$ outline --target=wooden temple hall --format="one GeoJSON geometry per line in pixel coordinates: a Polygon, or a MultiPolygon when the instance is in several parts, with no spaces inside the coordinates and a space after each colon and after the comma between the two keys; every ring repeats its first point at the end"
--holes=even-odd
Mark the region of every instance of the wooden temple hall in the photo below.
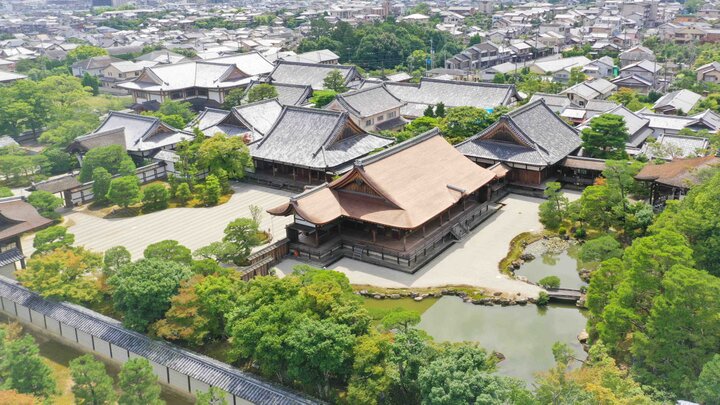
{"type": "Polygon", "coordinates": [[[291,254],[326,266],[343,256],[407,272],[414,272],[453,243],[461,239],[498,208],[492,201],[492,187],[498,177],[494,172],[474,164],[454,148],[435,129],[419,136],[370,156],[356,160],[351,170],[332,182],[315,187],[291,198],[287,203],[269,210],[269,214],[283,216],[294,215],[294,222],[287,226],[291,254]]]}

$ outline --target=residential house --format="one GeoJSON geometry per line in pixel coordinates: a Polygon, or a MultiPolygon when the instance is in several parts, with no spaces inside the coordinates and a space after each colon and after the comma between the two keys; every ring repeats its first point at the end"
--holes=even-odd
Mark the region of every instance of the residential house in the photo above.
{"type": "Polygon", "coordinates": [[[613,76],[615,67],[614,62],[612,58],[608,56],[604,56],[600,58],[592,61],[583,67],[582,72],[586,75],[592,78],[609,78],[613,76]]]}
{"type": "Polygon", "coordinates": [[[617,88],[614,84],[604,79],[601,78],[597,79],[592,79],[575,85],[559,93],[567,96],[570,101],[576,105],[583,107],[591,100],[597,99],[602,100],[606,99],[615,92],[617,88]]]}
{"type": "Polygon", "coordinates": [[[620,53],[618,57],[620,60],[620,68],[624,67],[643,61],[654,61],[656,60],[654,52],[648,48],[638,45],[620,53]]]}
{"type": "Polygon", "coordinates": [[[362,87],[361,91],[359,90],[337,95],[335,99],[324,108],[334,111],[344,111],[348,113],[353,121],[366,132],[376,132],[384,130],[392,130],[401,129],[408,122],[401,115],[401,109],[406,103],[397,98],[390,93],[384,85],[362,87]]]}
{"type": "Polygon", "coordinates": [[[289,55],[280,59],[288,62],[296,62],[320,64],[333,65],[339,64],[339,56],[333,52],[327,49],[312,51],[299,54],[289,55]]]}
{"type": "Polygon", "coordinates": [[[230,136],[240,136],[248,143],[261,139],[269,130],[275,122],[280,114],[283,106],[275,99],[269,99],[233,107],[231,111],[207,108],[194,120],[187,126],[186,131],[190,131],[197,126],[207,137],[211,137],[218,133],[230,136]]]}
{"type": "Polygon", "coordinates": [[[305,85],[309,85],[315,90],[324,90],[324,79],[332,72],[337,70],[341,73],[344,80],[344,86],[351,87],[351,82],[358,82],[361,78],[360,74],[354,66],[338,65],[331,65],[316,63],[295,62],[279,61],[275,67],[268,76],[271,84],[276,82],[286,84],[305,85]]]}
{"type": "Polygon", "coordinates": [[[483,42],[478,44],[474,45],[446,60],[445,64],[445,68],[450,69],[455,69],[472,70],[483,69],[513,60],[513,52],[508,48],[489,42],[483,42]]]}
{"type": "Polygon", "coordinates": [[[25,75],[12,72],[8,72],[2,71],[0,69],[0,84],[10,84],[19,80],[22,80],[27,78],[27,76],[25,75]]]}
{"type": "Polygon", "coordinates": [[[689,113],[693,108],[702,98],[702,96],[689,90],[683,89],[668,93],[656,101],[652,109],[657,113],[668,115],[681,115],[689,113]]]}
{"type": "MultiPolygon", "coordinates": [[[[631,111],[624,106],[618,105],[619,106],[603,113],[617,115],[623,118],[629,137],[626,143],[626,149],[629,155],[639,155],[640,149],[649,137],[653,136],[653,130],[650,126],[650,120],[631,111]]],[[[578,128],[580,132],[590,125],[590,119],[578,128]]]]}
{"type": "Polygon", "coordinates": [[[82,156],[90,149],[114,145],[119,145],[138,161],[152,156],[162,149],[173,149],[180,141],[193,139],[192,133],[171,127],[154,117],[115,111],[111,111],[96,130],[89,134],[78,137],[67,147],[67,151],[82,156]]]}
{"type": "Polygon", "coordinates": [[[491,187],[496,177],[495,173],[474,164],[459,153],[434,129],[376,154],[356,160],[348,172],[331,183],[318,186],[293,197],[286,203],[267,211],[273,215],[294,216],[294,222],[287,226],[287,234],[290,241],[290,252],[302,259],[309,259],[321,265],[326,265],[344,256],[412,274],[456,241],[461,239],[496,210],[491,207],[491,187]]]}
{"type": "Polygon", "coordinates": [[[164,50],[159,50],[148,53],[134,59],[138,62],[143,61],[150,62],[154,62],[157,64],[173,64],[191,61],[187,57],[168,50],[162,49],[164,50]]]}
{"type": "Polygon", "coordinates": [[[645,60],[624,66],[621,70],[619,76],[610,81],[619,88],[629,88],[643,94],[646,94],[654,90],[659,90],[663,88],[665,84],[659,80],[658,76],[663,67],[654,61],[645,60]]]}
{"type": "Polygon", "coordinates": [[[335,176],[349,170],[353,161],[374,151],[385,147],[393,143],[393,139],[369,133],[361,129],[350,117],[348,113],[302,107],[284,106],[278,118],[262,139],[249,145],[254,164],[254,172],[249,174],[250,177],[264,183],[297,188],[310,184],[321,184],[330,180],[335,176]]]}
{"type": "Polygon", "coordinates": [[[81,77],[86,73],[92,76],[101,76],[102,70],[108,67],[112,63],[117,62],[121,62],[124,60],[111,56],[98,56],[76,62],[71,65],[71,69],[74,76],[81,77]]]}
{"type": "Polygon", "coordinates": [[[52,221],[41,216],[34,207],[20,197],[10,197],[0,199],[0,274],[6,277],[14,279],[14,271],[25,268],[25,258],[22,247],[21,240],[23,234],[39,230],[52,224],[52,221]]]}
{"type": "Polygon", "coordinates": [[[127,90],[117,88],[117,83],[133,79],[139,76],[146,67],[151,67],[157,65],[157,62],[151,61],[141,61],[137,62],[127,61],[122,61],[120,62],[114,62],[101,70],[100,79],[102,87],[111,90],[119,90],[127,94],[127,90]]]}
{"type": "Polygon", "coordinates": [[[118,83],[117,87],[131,91],[136,104],[151,102],[161,103],[166,100],[185,100],[195,104],[201,109],[206,106],[219,107],[224,102],[225,98],[230,91],[237,88],[246,88],[251,82],[272,71],[273,65],[256,52],[238,55],[210,60],[146,67],[139,76],[128,82],[118,83]]]}
{"type": "Polygon", "coordinates": [[[705,65],[701,66],[695,70],[697,74],[697,81],[700,82],[715,83],[720,82],[720,62],[714,61],[705,65]]]}
{"type": "Polygon", "coordinates": [[[683,129],[687,128],[694,131],[707,130],[711,132],[716,132],[714,119],[717,115],[712,116],[707,114],[699,114],[695,117],[669,115],[661,114],[654,114],[644,109],[637,112],[637,115],[649,120],[649,125],[652,129],[654,138],[658,138],[663,135],[678,135],[683,129]]]}
{"type": "Polygon", "coordinates": [[[576,56],[572,57],[550,60],[537,61],[532,65],[530,67],[530,71],[541,76],[552,76],[557,81],[565,82],[569,79],[570,71],[574,68],[581,69],[592,61],[584,56],[576,56]]]}
{"type": "MultiPolygon", "coordinates": [[[[499,106],[512,106],[521,99],[514,85],[445,80],[430,78],[422,78],[419,84],[407,83],[394,83],[386,82],[385,87],[392,95],[406,103],[401,109],[401,116],[408,118],[416,118],[422,116],[428,106],[435,106],[440,103],[444,104],[446,108],[469,106],[484,109],[490,111],[499,106]]],[[[374,85],[369,82],[364,82],[362,88],[374,85]]]]}
{"type": "Polygon", "coordinates": [[[552,178],[559,169],[559,163],[568,156],[578,151],[582,143],[577,131],[562,120],[541,100],[537,100],[504,115],[495,123],[480,133],[457,145],[457,149],[471,160],[484,167],[490,167],[501,162],[509,168],[508,181],[532,187],[540,187],[548,178],[552,178]]]}
{"type": "Polygon", "coordinates": [[[708,155],[709,139],[702,137],[674,135],[661,135],[652,142],[648,142],[643,145],[641,153],[651,160],[660,159],[670,161],[676,158],[682,158],[699,157],[708,155]]]}

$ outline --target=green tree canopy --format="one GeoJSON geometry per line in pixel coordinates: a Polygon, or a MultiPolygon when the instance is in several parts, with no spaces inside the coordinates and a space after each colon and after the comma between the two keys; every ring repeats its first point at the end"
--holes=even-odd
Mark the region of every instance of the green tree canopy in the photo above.
{"type": "Polygon", "coordinates": [[[112,179],[112,175],[103,167],[96,167],[93,171],[92,176],[93,184],[92,188],[93,192],[93,196],[96,202],[103,203],[107,201],[107,196],[110,186],[112,179]]]}
{"type": "Polygon", "coordinates": [[[105,251],[103,259],[103,274],[105,277],[109,277],[113,275],[123,266],[132,262],[131,254],[124,246],[114,246],[105,251]]]}
{"type": "Polygon", "coordinates": [[[249,103],[257,102],[263,100],[276,98],[278,97],[278,93],[276,89],[273,85],[264,83],[253,86],[248,92],[247,97],[249,103]]]}
{"type": "Polygon", "coordinates": [[[60,215],[55,210],[63,205],[63,200],[53,194],[46,191],[38,190],[31,193],[28,198],[28,202],[34,207],[36,208],[41,215],[49,219],[59,219],[60,215]]]}
{"type": "Polygon", "coordinates": [[[50,398],[58,393],[56,382],[51,369],[43,360],[39,353],[39,348],[32,336],[26,335],[22,337],[5,343],[2,352],[2,361],[0,365],[4,377],[3,388],[11,389],[21,393],[30,394],[42,398],[50,398]]]}
{"type": "Polygon", "coordinates": [[[163,405],[166,403],[160,399],[161,388],[150,364],[147,359],[140,357],[129,359],[123,366],[119,375],[119,387],[122,391],[119,399],[119,403],[125,405],[163,405]]]}
{"type": "Polygon", "coordinates": [[[625,146],[628,141],[629,136],[622,116],[611,114],[602,114],[591,119],[589,127],[582,130],[581,135],[583,142],[583,148],[591,157],[618,159],[626,158],[625,146]]]}
{"type": "Polygon", "coordinates": [[[129,176],[125,176],[112,179],[110,185],[107,196],[111,202],[124,208],[126,208],[141,201],[142,196],[141,191],[137,177],[134,174],[129,176]]]}
{"type": "Polygon", "coordinates": [[[247,146],[244,142],[241,137],[228,137],[222,134],[217,134],[212,137],[203,141],[198,150],[198,162],[200,167],[210,170],[210,172],[215,172],[220,169],[225,170],[230,178],[235,179],[239,179],[243,178],[247,168],[252,167],[252,160],[247,146]]]}
{"type": "Polygon", "coordinates": [[[175,240],[166,240],[148,245],[144,251],[144,257],[147,259],[156,259],[164,261],[169,261],[176,262],[181,264],[190,265],[192,261],[192,257],[191,250],[180,244],[175,240]]]}
{"type": "Polygon", "coordinates": [[[88,251],[79,247],[71,249],[59,249],[32,258],[28,263],[28,268],[16,271],[16,277],[23,285],[45,297],[78,303],[93,303],[99,301],[102,295],[97,280],[102,261],[100,255],[88,251]]]}
{"type": "Polygon", "coordinates": [[[75,239],[74,234],[68,232],[67,228],[59,225],[55,225],[37,232],[33,241],[33,246],[35,250],[34,254],[40,254],[52,251],[58,249],[70,248],[74,242],[75,239]]]}
{"type": "Polygon", "coordinates": [[[108,283],[112,290],[113,303],[115,308],[123,314],[123,324],[132,329],[144,332],[149,324],[161,318],[170,307],[170,300],[177,292],[181,282],[191,276],[190,270],[180,263],[155,259],[144,259],[121,267],[116,274],[108,279],[108,283]]]}
{"type": "Polygon", "coordinates": [[[104,364],[96,359],[90,354],[86,354],[70,361],[69,367],[73,382],[72,391],[77,403],[81,404],[96,405],[110,405],[116,402],[116,394],[114,390],[112,378],[107,373],[104,364]]]}
{"type": "Polygon", "coordinates": [[[332,90],[338,93],[342,93],[348,90],[345,84],[345,79],[342,74],[339,70],[335,69],[328,73],[323,82],[324,89],[328,90],[332,90]]]}
{"type": "Polygon", "coordinates": [[[135,171],[135,165],[132,160],[127,154],[121,145],[111,145],[110,146],[94,148],[89,150],[84,156],[82,165],[79,176],[80,182],[87,182],[92,180],[93,171],[98,167],[104,167],[110,174],[114,175],[119,174],[125,176],[134,175],[135,171]]]}
{"type": "Polygon", "coordinates": [[[142,194],[143,209],[148,212],[162,210],[168,207],[170,196],[170,192],[164,184],[156,183],[155,184],[151,184],[145,187],[142,194]]]}

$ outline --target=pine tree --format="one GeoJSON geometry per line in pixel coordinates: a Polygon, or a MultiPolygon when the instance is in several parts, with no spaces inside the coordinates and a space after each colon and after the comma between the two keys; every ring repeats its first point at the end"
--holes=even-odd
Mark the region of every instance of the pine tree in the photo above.
{"type": "Polygon", "coordinates": [[[125,363],[119,375],[119,386],[122,391],[118,403],[121,405],[160,405],[165,403],[160,398],[161,388],[148,360],[144,358],[134,358],[125,363]]]}
{"type": "Polygon", "coordinates": [[[72,391],[78,404],[100,405],[107,404],[113,404],[116,399],[116,394],[113,387],[113,380],[107,373],[104,364],[96,359],[90,354],[86,354],[71,361],[69,365],[71,375],[74,383],[72,391]]]}

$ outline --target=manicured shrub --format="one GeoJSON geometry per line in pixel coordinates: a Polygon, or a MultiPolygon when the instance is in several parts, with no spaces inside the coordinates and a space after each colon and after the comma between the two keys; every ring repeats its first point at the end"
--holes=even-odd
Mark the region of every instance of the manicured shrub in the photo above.
{"type": "Polygon", "coordinates": [[[538,283],[545,288],[559,288],[560,286],[560,281],[559,277],[555,276],[548,276],[543,278],[538,282],[538,283]]]}

